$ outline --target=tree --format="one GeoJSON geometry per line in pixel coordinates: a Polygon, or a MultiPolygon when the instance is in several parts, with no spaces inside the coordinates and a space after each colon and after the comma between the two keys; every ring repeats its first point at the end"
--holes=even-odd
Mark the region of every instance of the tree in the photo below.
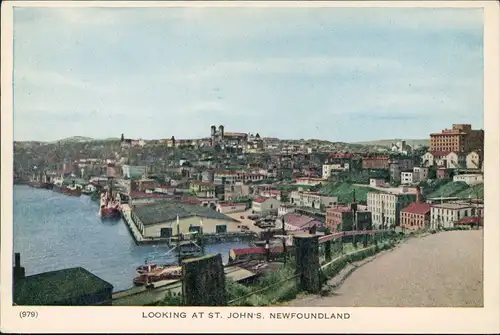
{"type": "Polygon", "coordinates": [[[428,179],[437,179],[437,170],[435,166],[431,166],[430,168],[429,166],[428,179]]]}

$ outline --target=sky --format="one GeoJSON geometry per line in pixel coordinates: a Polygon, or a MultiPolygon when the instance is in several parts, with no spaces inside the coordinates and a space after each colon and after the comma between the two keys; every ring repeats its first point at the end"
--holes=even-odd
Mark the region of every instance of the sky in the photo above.
{"type": "Polygon", "coordinates": [[[389,139],[420,139],[456,123],[470,123],[475,128],[483,128],[483,9],[393,8],[103,8],[14,8],[14,140],[52,141],[72,136],[100,138],[119,137],[123,132],[127,138],[160,139],[174,137],[178,139],[209,137],[211,125],[224,125],[227,132],[258,133],[262,136],[286,139],[318,139],[349,142],[389,139]]]}

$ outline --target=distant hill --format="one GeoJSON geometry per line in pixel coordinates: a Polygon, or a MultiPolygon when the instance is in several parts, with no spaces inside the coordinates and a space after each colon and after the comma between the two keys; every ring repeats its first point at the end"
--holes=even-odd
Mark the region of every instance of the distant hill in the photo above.
{"type": "Polygon", "coordinates": [[[96,140],[94,139],[89,137],[79,136],[72,136],[74,137],[70,137],[58,140],[59,141],[54,141],[53,143],[61,142],[61,143],[80,142],[88,142],[96,140]]]}
{"type": "Polygon", "coordinates": [[[59,140],[60,141],[54,141],[50,143],[55,143],[59,142],[64,143],[80,143],[84,142],[103,141],[115,141],[119,140],[119,138],[115,138],[97,139],[89,137],[81,136],[72,136],[74,137],[70,137],[59,140]]]}
{"type": "MultiPolygon", "coordinates": [[[[382,140],[368,141],[351,143],[354,144],[368,145],[379,146],[390,147],[391,145],[392,144],[403,140],[400,139],[391,139],[387,140],[382,140]]],[[[413,147],[424,146],[429,146],[431,140],[427,139],[405,139],[406,143],[411,146],[413,147]]]]}

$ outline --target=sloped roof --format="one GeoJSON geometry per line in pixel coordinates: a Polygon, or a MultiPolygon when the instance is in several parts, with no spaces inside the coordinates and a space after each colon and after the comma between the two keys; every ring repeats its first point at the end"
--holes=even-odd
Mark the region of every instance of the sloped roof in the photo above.
{"type": "Polygon", "coordinates": [[[172,202],[160,202],[155,204],[137,207],[135,208],[134,212],[139,218],[144,225],[151,225],[176,220],[177,216],[181,219],[196,216],[211,219],[231,221],[238,221],[226,215],[218,212],[208,207],[172,202]]]}
{"type": "Polygon", "coordinates": [[[263,203],[270,198],[260,197],[255,199],[252,201],[259,203],[263,203]]]}
{"type": "Polygon", "coordinates": [[[105,290],[112,290],[113,286],[85,269],[80,267],[77,267],[60,270],[47,272],[25,277],[14,284],[14,303],[21,305],[59,305],[67,304],[68,299],[76,303],[81,296],[96,293],[105,290]]]}
{"type": "Polygon", "coordinates": [[[403,212],[408,213],[423,215],[424,215],[430,212],[431,208],[431,204],[425,203],[413,203],[411,204],[403,210],[403,212]]]}
{"type": "Polygon", "coordinates": [[[307,225],[311,222],[316,220],[312,217],[307,216],[298,214],[290,213],[289,214],[285,214],[284,218],[286,223],[295,227],[301,228],[307,225]]]}

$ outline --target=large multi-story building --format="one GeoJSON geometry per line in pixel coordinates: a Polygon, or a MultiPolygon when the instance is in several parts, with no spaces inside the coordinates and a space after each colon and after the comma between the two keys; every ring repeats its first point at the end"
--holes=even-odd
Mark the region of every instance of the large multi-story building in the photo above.
{"type": "Polygon", "coordinates": [[[405,187],[398,189],[388,189],[388,191],[383,193],[369,192],[367,196],[368,211],[372,212],[372,219],[374,227],[379,228],[388,228],[398,226],[400,225],[400,216],[401,210],[416,200],[418,190],[405,187]]]}
{"type": "Polygon", "coordinates": [[[453,124],[452,129],[445,129],[438,133],[434,133],[430,134],[430,145],[429,152],[450,152],[465,153],[476,150],[482,150],[484,146],[484,130],[473,130],[470,124],[453,124]]]}

